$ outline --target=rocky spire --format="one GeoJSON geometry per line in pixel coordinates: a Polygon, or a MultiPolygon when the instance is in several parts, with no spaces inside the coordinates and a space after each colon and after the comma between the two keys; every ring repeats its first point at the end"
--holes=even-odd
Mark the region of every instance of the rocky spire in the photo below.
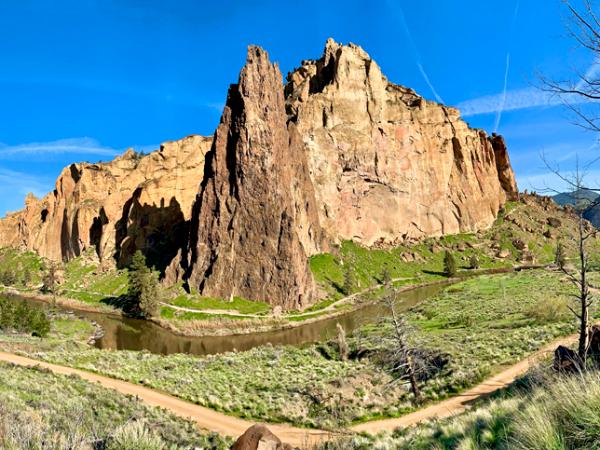
{"type": "Polygon", "coordinates": [[[312,189],[303,152],[296,144],[300,140],[287,127],[281,74],[277,66],[271,63],[266,51],[252,45],[248,50],[246,64],[240,74],[238,83],[230,87],[226,105],[216,133],[212,150],[207,156],[204,181],[192,221],[193,226],[187,278],[202,294],[227,298],[236,296],[265,301],[288,309],[301,307],[310,303],[315,293],[315,284],[308,266],[308,254],[305,247],[320,234],[312,189]]]}

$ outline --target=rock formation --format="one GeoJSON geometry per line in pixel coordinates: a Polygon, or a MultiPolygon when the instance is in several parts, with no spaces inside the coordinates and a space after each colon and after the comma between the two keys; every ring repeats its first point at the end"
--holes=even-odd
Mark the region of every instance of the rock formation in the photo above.
{"type": "Polygon", "coordinates": [[[265,426],[260,424],[256,424],[246,430],[236,441],[232,446],[230,450],[292,450],[292,448],[289,444],[284,443],[265,426]]]}
{"type": "Polygon", "coordinates": [[[238,84],[231,85],[221,121],[216,132],[212,150],[207,156],[207,167],[193,222],[189,272],[186,278],[205,295],[227,298],[234,295],[264,300],[287,309],[304,307],[313,300],[315,289],[314,281],[308,265],[308,256],[319,249],[320,230],[313,191],[301,142],[293,126],[288,130],[286,119],[282,80],[278,67],[270,62],[265,50],[250,46],[245,67],[241,71],[238,84]]]}
{"type": "Polygon", "coordinates": [[[73,164],[63,170],[57,180],[54,191],[39,200],[32,195],[27,196],[25,209],[0,220],[0,246],[21,246],[35,251],[47,258],[58,260],[68,260],[79,255],[88,248],[94,248],[100,258],[114,259],[121,264],[127,262],[132,253],[138,248],[148,252],[148,258],[158,267],[168,264],[174,256],[181,239],[185,240],[186,226],[202,175],[197,168],[202,167],[205,153],[209,150],[212,139],[199,136],[191,136],[178,141],[164,143],[159,150],[144,156],[129,150],[111,162],[94,164],[85,163],[73,164]]]}
{"type": "Polygon", "coordinates": [[[226,298],[237,295],[289,308],[302,308],[318,296],[307,258],[349,238],[366,246],[393,245],[406,239],[473,231],[490,226],[504,203],[519,196],[503,138],[470,128],[455,109],[426,100],[407,88],[390,83],[366,52],[353,44],[343,46],[329,39],[320,60],[305,61],[288,76],[284,87],[279,69],[261,48],[251,47],[237,84],[231,86],[221,121],[213,138],[194,136],[166,144],[158,151],[140,158],[131,150],[108,164],[71,164],[58,178],[55,191],[40,200],[28,196],[25,209],[0,220],[0,246],[24,246],[52,259],[71,259],[92,246],[100,258],[125,264],[136,249],[144,249],[150,262],[165,271],[165,281],[185,280],[204,294],[226,298]]]}
{"type": "Polygon", "coordinates": [[[459,116],[459,111],[424,99],[411,90],[391,83],[383,76],[379,67],[361,48],[352,44],[344,46],[328,40],[321,60],[303,62],[302,66],[289,75],[286,89],[289,120],[296,125],[303,139],[319,207],[319,222],[333,240],[353,239],[367,246],[379,242],[394,243],[402,237],[416,237],[472,231],[489,226],[508,197],[515,197],[517,189],[504,142],[500,136],[490,140],[482,130],[471,129],[459,116]]]}

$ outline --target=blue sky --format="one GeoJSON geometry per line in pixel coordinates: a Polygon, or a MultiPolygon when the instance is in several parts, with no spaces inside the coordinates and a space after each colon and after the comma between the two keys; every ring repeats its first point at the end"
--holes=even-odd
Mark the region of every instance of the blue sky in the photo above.
{"type": "Polygon", "coordinates": [[[236,81],[248,44],[262,45],[286,74],[304,59],[318,58],[328,37],[361,45],[377,61],[390,81],[411,87],[425,97],[460,107],[470,125],[504,134],[521,189],[557,184],[546,172],[539,156],[542,151],[565,168],[572,167],[577,151],[583,159],[600,156],[594,135],[571,124],[569,115],[535,89],[537,71],[556,78],[566,77],[574,67],[584,72],[594,68],[591,56],[577,49],[564,30],[566,11],[560,0],[398,0],[281,2],[277,1],[218,1],[95,0],[57,1],[0,0],[0,214],[20,208],[28,190],[39,196],[52,189],[57,175],[69,162],[107,160],[128,147],[149,151],[162,142],[193,134],[212,134],[217,124],[229,84],[236,81]]]}

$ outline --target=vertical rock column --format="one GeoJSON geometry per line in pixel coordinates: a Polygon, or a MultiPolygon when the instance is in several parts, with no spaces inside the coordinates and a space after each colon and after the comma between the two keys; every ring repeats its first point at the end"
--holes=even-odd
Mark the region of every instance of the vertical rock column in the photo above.
{"type": "Polygon", "coordinates": [[[264,50],[251,46],[248,51],[246,65],[241,71],[238,84],[231,85],[220,124],[217,129],[212,149],[207,156],[204,179],[193,214],[187,280],[204,295],[223,297],[240,296],[250,299],[263,301],[289,309],[305,306],[311,302],[315,294],[315,284],[308,265],[308,256],[305,245],[320,234],[313,190],[308,173],[306,158],[298,139],[287,129],[281,72],[276,65],[272,64],[264,50]]]}

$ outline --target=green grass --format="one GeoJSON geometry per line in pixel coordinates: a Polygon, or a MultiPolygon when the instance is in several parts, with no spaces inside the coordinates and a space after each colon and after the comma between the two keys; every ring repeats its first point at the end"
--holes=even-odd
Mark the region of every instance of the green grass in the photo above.
{"type": "Polygon", "coordinates": [[[124,449],[124,437],[135,444],[129,448],[184,448],[227,449],[232,442],[213,434],[202,434],[193,422],[178,418],[162,409],[145,406],[140,400],[87,382],[75,376],[56,375],[42,369],[19,367],[0,362],[0,447],[9,449],[32,448],[89,448],[98,446],[102,441],[110,450],[124,449]],[[144,428],[142,432],[135,429],[136,423],[144,428]],[[148,443],[157,443],[161,446],[148,447],[148,443]]]}
{"type": "Polygon", "coordinates": [[[236,296],[230,301],[212,297],[192,296],[185,294],[181,294],[169,302],[176,306],[204,310],[229,310],[236,311],[242,314],[264,314],[269,313],[271,309],[268,304],[260,302],[252,301],[236,296]]]}
{"type": "Polygon", "coordinates": [[[525,385],[512,387],[488,400],[481,401],[469,411],[458,416],[447,419],[430,421],[413,428],[399,429],[392,433],[382,433],[377,436],[360,436],[332,441],[321,446],[319,450],[366,450],[374,448],[387,449],[427,450],[431,449],[442,450],[466,449],[477,450],[553,450],[600,449],[600,424],[598,412],[600,408],[600,375],[596,370],[580,376],[565,377],[546,373],[540,380],[520,381],[525,385]]]}
{"type": "MultiPolygon", "coordinates": [[[[29,351],[36,357],[97,372],[160,389],[196,403],[228,413],[259,421],[284,421],[306,426],[335,427],[377,416],[397,416],[413,408],[410,395],[401,385],[390,385],[391,377],[376,362],[377,358],[339,361],[335,343],[307,345],[303,348],[266,346],[240,353],[231,353],[206,357],[179,355],[162,356],[141,352],[115,352],[76,348],[58,351],[29,351]]],[[[426,400],[443,399],[475,384],[504,365],[513,363],[557,337],[570,333],[574,329],[572,319],[558,310],[556,317],[539,317],[534,313],[550,300],[559,304],[566,302],[569,291],[560,274],[543,271],[525,271],[466,280],[448,288],[440,294],[421,303],[406,314],[407,321],[417,329],[414,337],[427,348],[442,353],[449,362],[440,372],[421,386],[426,400]]],[[[348,339],[351,351],[362,350],[380,351],[389,344],[390,328],[382,324],[374,324],[365,327],[348,339]]]]}

